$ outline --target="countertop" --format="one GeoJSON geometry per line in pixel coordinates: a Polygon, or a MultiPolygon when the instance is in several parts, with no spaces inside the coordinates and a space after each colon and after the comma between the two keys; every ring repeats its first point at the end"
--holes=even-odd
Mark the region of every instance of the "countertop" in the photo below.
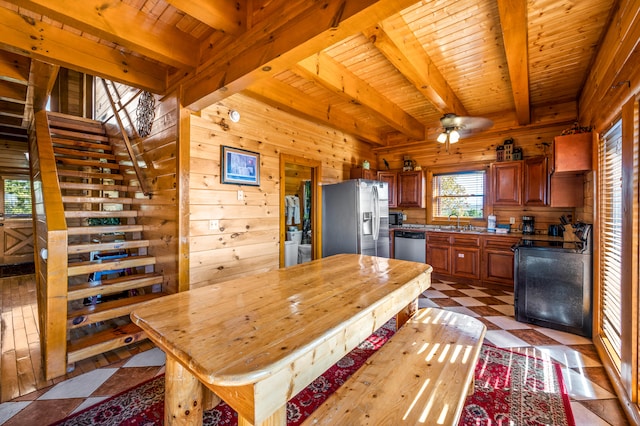
{"type": "Polygon", "coordinates": [[[518,231],[514,232],[504,233],[488,232],[486,228],[474,227],[471,229],[464,229],[456,230],[454,226],[426,225],[406,224],[402,226],[390,226],[390,231],[403,231],[426,232],[431,232],[476,235],[521,238],[538,241],[564,241],[563,237],[550,236],[545,234],[525,235],[518,231]]]}

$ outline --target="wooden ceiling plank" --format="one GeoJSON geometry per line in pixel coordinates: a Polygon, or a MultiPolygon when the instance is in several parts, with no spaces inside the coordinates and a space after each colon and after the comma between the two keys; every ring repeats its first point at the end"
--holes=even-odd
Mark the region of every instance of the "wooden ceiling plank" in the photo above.
{"type": "Polygon", "coordinates": [[[19,14],[4,8],[0,8],[0,22],[3,22],[3,30],[0,34],[0,47],[47,62],[52,62],[67,68],[106,78],[156,93],[164,93],[166,89],[167,69],[159,64],[143,60],[134,56],[110,47],[98,44],[88,39],[56,27],[19,14]]]}
{"type": "Polygon", "coordinates": [[[25,84],[28,82],[29,74],[29,69],[30,59],[26,57],[10,52],[4,50],[0,50],[0,75],[4,79],[11,81],[20,82],[25,84]]]}
{"type": "Polygon", "coordinates": [[[102,0],[58,0],[54,1],[46,0],[6,0],[26,9],[46,16],[131,50],[158,61],[178,68],[185,67],[196,67],[197,59],[193,52],[198,40],[170,25],[158,20],[151,20],[147,15],[123,2],[106,1],[102,0]]]}
{"type": "Polygon", "coordinates": [[[423,125],[407,113],[355,75],[342,65],[334,60],[325,53],[321,52],[302,61],[294,68],[294,72],[300,71],[302,77],[313,79],[328,89],[351,102],[364,107],[373,115],[384,121],[397,130],[413,139],[423,140],[425,135],[425,129],[423,125]]]}
{"type": "Polygon", "coordinates": [[[400,34],[400,28],[407,25],[399,14],[380,22],[377,26],[367,29],[364,33],[380,51],[434,106],[440,113],[455,113],[462,116],[468,115],[465,107],[453,91],[444,77],[427,54],[418,40],[412,35],[400,34]]]}
{"type": "Polygon", "coordinates": [[[247,94],[254,98],[297,116],[303,115],[314,122],[324,124],[356,136],[375,145],[384,145],[384,139],[378,131],[367,124],[351,118],[337,110],[314,101],[308,97],[305,93],[275,79],[267,79],[245,90],[247,94]]]}
{"type": "Polygon", "coordinates": [[[226,47],[183,85],[183,101],[190,109],[199,110],[242,90],[259,81],[270,77],[292,66],[301,60],[314,54],[353,34],[373,25],[377,22],[413,4],[416,0],[344,0],[340,2],[304,2],[310,4],[305,10],[290,18],[274,29],[270,20],[258,24],[238,38],[235,42],[226,47]]]}
{"type": "Polygon", "coordinates": [[[507,61],[517,117],[520,125],[527,125],[531,121],[528,65],[527,0],[498,0],[498,5],[504,45],[507,61]]]}
{"type": "Polygon", "coordinates": [[[247,26],[247,0],[165,0],[170,4],[189,15],[194,17],[210,27],[223,31],[230,34],[237,35],[245,31],[247,26]]]}

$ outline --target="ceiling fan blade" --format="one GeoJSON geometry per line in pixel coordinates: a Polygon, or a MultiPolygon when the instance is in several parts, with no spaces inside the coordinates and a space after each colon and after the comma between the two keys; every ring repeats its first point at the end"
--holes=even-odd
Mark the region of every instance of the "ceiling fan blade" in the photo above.
{"type": "Polygon", "coordinates": [[[472,130],[482,130],[490,128],[493,124],[492,120],[483,117],[463,116],[458,116],[454,114],[445,114],[440,120],[442,128],[456,128],[459,130],[471,131],[472,130]]]}

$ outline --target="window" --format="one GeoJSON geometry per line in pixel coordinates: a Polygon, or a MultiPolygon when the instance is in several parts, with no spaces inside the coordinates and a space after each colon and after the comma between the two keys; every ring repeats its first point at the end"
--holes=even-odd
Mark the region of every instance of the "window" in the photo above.
{"type": "Polygon", "coordinates": [[[599,217],[601,247],[599,262],[600,266],[601,298],[601,304],[602,314],[600,322],[603,338],[612,358],[620,368],[622,325],[621,295],[622,263],[622,139],[621,122],[619,120],[604,136],[599,147],[599,167],[600,171],[599,186],[600,199],[599,203],[600,219],[599,217]]]}
{"type": "Polygon", "coordinates": [[[27,217],[31,216],[32,212],[31,194],[30,183],[28,180],[18,179],[4,179],[4,213],[6,218],[17,217],[27,217]]]}
{"type": "Polygon", "coordinates": [[[432,218],[446,218],[453,214],[460,217],[479,218],[483,218],[484,214],[484,199],[486,171],[470,171],[450,173],[434,173],[432,181],[432,198],[433,202],[432,209],[432,218]]]}

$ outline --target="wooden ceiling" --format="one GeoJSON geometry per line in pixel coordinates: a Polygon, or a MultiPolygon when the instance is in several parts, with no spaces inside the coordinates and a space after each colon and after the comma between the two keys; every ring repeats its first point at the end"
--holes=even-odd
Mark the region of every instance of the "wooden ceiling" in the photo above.
{"type": "Polygon", "coordinates": [[[15,138],[28,124],[37,87],[49,81],[50,64],[104,77],[161,94],[179,90],[184,105],[196,111],[241,91],[284,110],[330,125],[379,147],[434,137],[439,128],[439,118],[446,113],[490,118],[501,128],[575,120],[580,93],[617,0],[343,0],[337,1],[269,0],[0,0],[0,138],[15,138]]]}

